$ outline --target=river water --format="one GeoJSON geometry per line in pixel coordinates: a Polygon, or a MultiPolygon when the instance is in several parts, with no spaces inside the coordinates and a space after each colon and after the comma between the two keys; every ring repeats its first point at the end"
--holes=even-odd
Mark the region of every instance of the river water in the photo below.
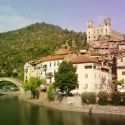
{"type": "Polygon", "coordinates": [[[19,101],[15,98],[4,96],[0,96],[0,125],[125,125],[125,116],[123,117],[124,116],[101,115],[95,114],[97,115],[91,115],[83,113],[77,113],[65,111],[61,111],[48,108],[40,106],[34,105],[21,101],[19,101]]]}

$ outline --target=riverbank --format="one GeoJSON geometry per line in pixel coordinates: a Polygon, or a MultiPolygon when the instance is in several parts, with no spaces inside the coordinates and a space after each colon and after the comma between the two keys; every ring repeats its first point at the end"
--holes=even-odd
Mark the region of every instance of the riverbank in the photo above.
{"type": "Polygon", "coordinates": [[[110,106],[112,105],[101,106],[97,104],[93,105],[82,105],[80,96],[76,95],[78,96],[69,97],[65,97],[60,99],[56,99],[53,101],[48,101],[47,96],[45,93],[42,93],[40,96],[40,98],[38,100],[30,99],[30,96],[28,94],[23,96],[20,96],[19,99],[36,105],[43,106],[59,110],[69,111],[78,112],[90,113],[90,114],[94,113],[99,114],[105,114],[120,115],[125,116],[125,106],[110,106]]]}
{"type": "Polygon", "coordinates": [[[20,95],[20,91],[0,91],[0,95],[12,96],[16,96],[20,95]]]}

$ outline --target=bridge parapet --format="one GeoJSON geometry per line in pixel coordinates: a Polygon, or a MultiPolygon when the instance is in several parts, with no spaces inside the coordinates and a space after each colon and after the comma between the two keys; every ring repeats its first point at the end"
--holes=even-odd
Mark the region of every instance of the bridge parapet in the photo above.
{"type": "Polygon", "coordinates": [[[0,81],[7,81],[11,82],[16,85],[19,89],[22,95],[24,92],[25,92],[23,86],[22,88],[23,82],[17,79],[10,77],[0,77],[0,81]]]}

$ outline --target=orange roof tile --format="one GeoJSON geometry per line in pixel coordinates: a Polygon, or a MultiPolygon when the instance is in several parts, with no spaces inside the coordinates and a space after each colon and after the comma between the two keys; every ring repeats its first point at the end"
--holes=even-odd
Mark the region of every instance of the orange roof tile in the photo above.
{"type": "Polygon", "coordinates": [[[64,51],[59,52],[56,54],[61,55],[67,55],[71,53],[72,53],[72,51],[66,50],[64,51]]]}
{"type": "Polygon", "coordinates": [[[63,59],[67,56],[65,55],[59,55],[55,56],[50,56],[44,57],[43,61],[50,61],[63,59]]]}
{"type": "Polygon", "coordinates": [[[98,61],[94,58],[86,56],[80,56],[71,60],[72,63],[85,63],[94,62],[98,63],[98,61]]]}

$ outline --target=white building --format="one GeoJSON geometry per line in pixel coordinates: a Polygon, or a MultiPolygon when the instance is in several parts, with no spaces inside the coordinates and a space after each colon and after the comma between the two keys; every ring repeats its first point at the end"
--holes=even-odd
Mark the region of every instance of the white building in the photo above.
{"type": "Polygon", "coordinates": [[[53,77],[52,76],[52,80],[51,78],[52,82],[54,82],[54,72],[57,72],[58,70],[59,64],[64,60],[68,61],[72,59],[73,58],[77,57],[77,54],[74,52],[65,51],[65,52],[58,54],[60,55],[52,56],[47,56],[37,60],[33,61],[31,61],[25,64],[24,67],[24,81],[29,80],[30,77],[39,77],[41,79],[48,78],[47,81],[47,83],[51,83],[50,82],[49,74],[51,73],[53,77]]]}
{"type": "Polygon", "coordinates": [[[40,63],[31,61],[26,63],[25,62],[24,69],[24,81],[25,83],[28,79],[29,80],[30,77],[39,77],[40,79],[40,63]]]}
{"type": "Polygon", "coordinates": [[[97,92],[105,90],[106,91],[110,91],[110,82],[112,77],[111,76],[111,71],[109,67],[107,66],[102,66],[102,64],[98,62],[94,59],[86,56],[79,56],[75,53],[70,53],[66,54],[62,54],[60,55],[43,57],[42,59],[37,60],[33,62],[26,63],[24,67],[24,74],[25,82],[27,79],[28,81],[30,77],[38,77],[42,79],[47,78],[47,83],[54,82],[54,72],[58,71],[59,65],[63,60],[70,61],[77,67],[78,81],[79,87],[77,91],[77,92],[81,94],[83,92],[97,92]],[[52,75],[51,81],[50,82],[50,77],[47,75],[51,73],[52,75]]]}
{"type": "Polygon", "coordinates": [[[89,57],[84,56],[80,56],[80,57],[73,59],[72,62],[77,69],[78,79],[79,84],[78,93],[87,92],[94,92],[98,93],[100,91],[110,91],[111,89],[110,85],[110,81],[112,80],[111,74],[111,70],[110,67],[106,66],[103,66],[94,59],[89,57]]]}

